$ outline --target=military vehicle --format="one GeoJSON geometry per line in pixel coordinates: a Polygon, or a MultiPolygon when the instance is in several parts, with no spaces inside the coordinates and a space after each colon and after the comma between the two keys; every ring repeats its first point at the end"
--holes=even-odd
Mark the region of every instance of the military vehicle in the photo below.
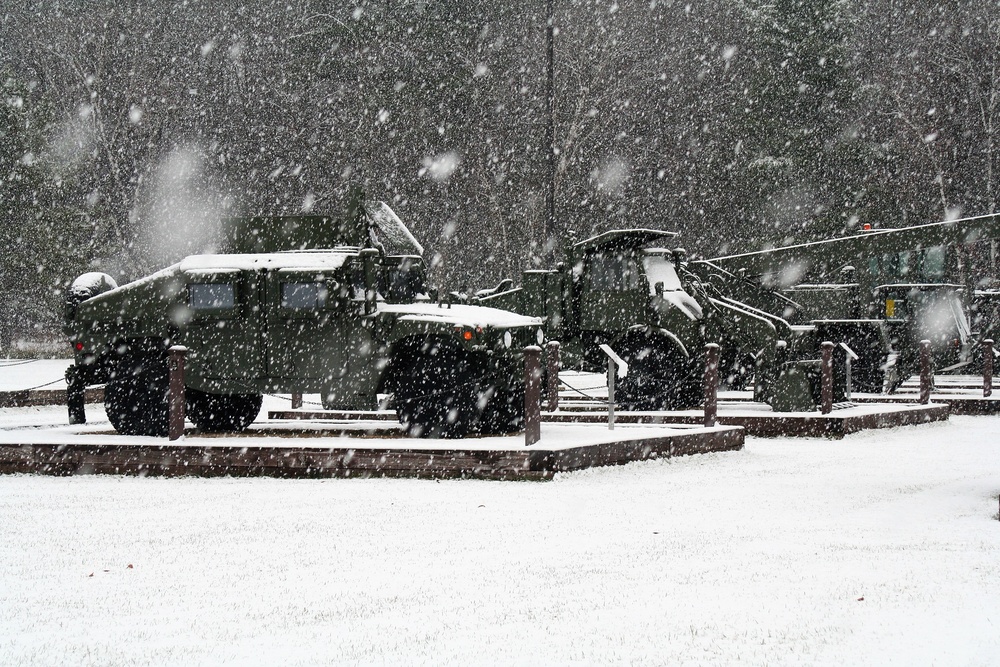
{"type": "Polygon", "coordinates": [[[997,290],[996,240],[1000,238],[1000,216],[990,215],[893,229],[863,230],[850,236],[710,259],[704,263],[732,271],[749,281],[778,290],[800,305],[794,323],[820,317],[839,321],[850,346],[866,354],[858,365],[864,388],[871,391],[890,390],[916,371],[919,340],[930,340],[934,365],[938,373],[978,367],[982,339],[998,335],[1000,294],[997,290]],[[889,338],[891,350],[885,351],[883,338],[889,338]]]}
{"type": "MultiPolygon", "coordinates": [[[[827,324],[792,326],[787,319],[798,306],[789,299],[712,265],[689,263],[683,250],[669,250],[649,245],[674,238],[675,232],[644,229],[611,231],[571,245],[556,270],[526,271],[520,288],[507,279],[493,289],[478,292],[472,302],[511,310],[544,319],[547,338],[561,341],[564,365],[597,371],[605,364],[599,345],[607,342],[630,366],[616,396],[626,409],[673,409],[697,406],[702,398],[705,343],[713,342],[721,345],[722,365],[720,375],[729,386],[741,387],[753,376],[756,397],[782,411],[813,410],[820,400],[820,344],[834,333],[827,324]]],[[[835,400],[842,400],[847,390],[842,374],[835,384],[835,400]]]]}
{"type": "Polygon", "coordinates": [[[67,371],[71,423],[84,420],[82,392],[87,385],[105,384],[105,408],[112,425],[122,434],[165,435],[167,430],[167,349],[175,344],[187,347],[186,402],[188,418],[202,431],[242,431],[257,417],[265,392],[320,393],[325,408],[375,409],[379,394],[389,394],[406,432],[423,437],[460,437],[470,432],[505,432],[518,430],[523,420],[523,347],[542,342],[541,320],[496,309],[435,301],[427,287],[421,246],[387,204],[355,198],[342,218],[318,216],[262,217],[228,220],[221,254],[191,255],[178,263],[121,287],[105,274],[86,274],[75,281],[67,294],[65,330],[75,351],[75,362],[67,371]]]}
{"type": "Polygon", "coordinates": [[[931,340],[934,366],[940,371],[974,368],[982,339],[1000,334],[1000,293],[996,263],[1000,216],[991,215],[897,229],[867,230],[848,237],[689,262],[683,252],[646,247],[674,236],[670,231],[624,230],[609,232],[568,247],[565,261],[553,271],[525,271],[521,287],[506,279],[496,289],[479,291],[476,301],[544,318],[548,338],[561,340],[570,364],[598,371],[604,365],[598,345],[606,342],[631,364],[621,392],[625,408],[688,407],[700,401],[701,348],[706,342],[720,343],[722,350],[721,377],[735,388],[754,380],[755,397],[782,411],[808,409],[819,400],[818,360],[822,341],[835,342],[835,401],[847,397],[847,355],[852,355],[850,386],[858,392],[890,392],[918,370],[918,341],[931,340]]]}

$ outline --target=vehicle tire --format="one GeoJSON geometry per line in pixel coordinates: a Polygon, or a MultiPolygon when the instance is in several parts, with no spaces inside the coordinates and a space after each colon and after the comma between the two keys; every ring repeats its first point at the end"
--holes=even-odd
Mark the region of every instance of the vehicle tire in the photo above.
{"type": "Polygon", "coordinates": [[[161,353],[150,352],[146,353],[129,353],[120,360],[106,386],[105,393],[105,409],[110,422],[119,433],[126,435],[166,436],[168,431],[168,400],[169,376],[166,356],[161,353]]]}
{"type": "Polygon", "coordinates": [[[491,387],[480,394],[479,401],[483,402],[484,406],[480,417],[478,431],[483,434],[491,434],[504,435],[517,432],[524,428],[525,414],[525,391],[523,387],[511,389],[498,390],[491,387]]]}
{"type": "Polygon", "coordinates": [[[703,370],[697,362],[689,359],[679,347],[666,339],[649,337],[635,337],[622,346],[622,357],[629,364],[628,375],[621,380],[615,399],[625,410],[673,410],[697,407],[703,399],[703,370]]]}
{"type": "Polygon", "coordinates": [[[725,357],[720,365],[719,387],[726,389],[736,391],[746,390],[753,384],[756,370],[756,359],[750,353],[739,353],[732,359],[726,360],[725,357]]]}
{"type": "Polygon", "coordinates": [[[394,398],[397,414],[406,434],[413,437],[432,438],[462,438],[472,429],[478,418],[477,410],[479,395],[477,377],[468,353],[439,342],[432,342],[422,348],[398,376],[394,398]]]}
{"type": "Polygon", "coordinates": [[[262,396],[258,394],[214,394],[188,388],[186,392],[187,416],[200,430],[207,432],[237,432],[245,430],[258,416],[262,403],[262,396]]]}

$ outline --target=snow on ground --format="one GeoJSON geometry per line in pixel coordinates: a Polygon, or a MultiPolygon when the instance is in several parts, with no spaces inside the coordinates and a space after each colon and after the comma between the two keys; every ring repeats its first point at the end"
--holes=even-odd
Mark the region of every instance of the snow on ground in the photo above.
{"type": "MultiPolygon", "coordinates": [[[[1000,452],[995,417],[952,417],[950,422],[856,434],[841,440],[748,438],[744,451],[645,462],[562,475],[547,483],[378,479],[317,480],[0,476],[0,665],[635,664],[1000,664],[1000,452]]],[[[0,428],[65,417],[58,407],[0,410],[0,428]]]]}

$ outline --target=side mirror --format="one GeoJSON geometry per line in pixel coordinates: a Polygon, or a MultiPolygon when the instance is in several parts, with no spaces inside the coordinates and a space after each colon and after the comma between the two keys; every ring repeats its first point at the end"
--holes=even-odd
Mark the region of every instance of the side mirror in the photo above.
{"type": "Polygon", "coordinates": [[[656,282],[654,288],[657,297],[662,297],[664,292],[664,283],[661,281],[656,282]]]}

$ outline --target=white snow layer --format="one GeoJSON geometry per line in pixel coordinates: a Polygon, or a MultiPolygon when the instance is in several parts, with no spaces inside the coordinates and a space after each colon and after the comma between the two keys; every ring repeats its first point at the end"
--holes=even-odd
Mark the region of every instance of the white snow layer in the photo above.
{"type": "Polygon", "coordinates": [[[382,312],[401,314],[400,321],[437,321],[471,327],[540,327],[543,323],[540,318],[520,315],[512,312],[488,307],[457,304],[451,305],[431,303],[390,304],[380,303],[377,308],[382,312]]]}
{"type": "MultiPolygon", "coordinates": [[[[375,479],[317,480],[0,476],[0,665],[665,664],[1000,665],[1000,450],[995,417],[952,417],[951,422],[856,434],[841,440],[747,438],[746,450],[632,464],[563,475],[548,483],[375,479]]],[[[66,408],[0,409],[0,428],[48,422],[66,408]]]]}

